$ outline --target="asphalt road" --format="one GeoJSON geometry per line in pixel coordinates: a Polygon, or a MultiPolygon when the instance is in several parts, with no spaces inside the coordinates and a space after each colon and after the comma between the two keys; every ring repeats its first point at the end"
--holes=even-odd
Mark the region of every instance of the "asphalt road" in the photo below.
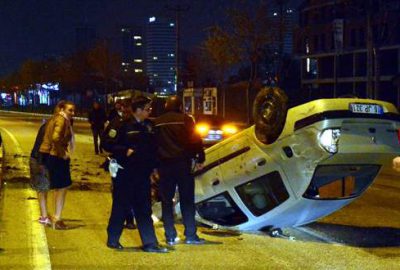
{"type": "MultiPolygon", "coordinates": [[[[111,203],[109,176],[98,167],[105,158],[94,155],[89,128],[86,123],[75,122],[77,149],[72,159],[72,175],[74,184],[67,196],[64,217],[71,229],[66,231],[57,231],[43,227],[36,222],[39,212],[35,193],[29,189],[29,176],[28,165],[29,155],[41,119],[5,114],[0,114],[0,131],[2,135],[6,154],[3,179],[5,183],[0,204],[0,269],[251,269],[400,269],[400,179],[392,175],[381,175],[360,199],[343,209],[317,222],[301,228],[293,229],[285,229],[285,233],[296,239],[272,238],[261,232],[246,233],[223,231],[214,231],[205,227],[198,228],[201,236],[213,242],[213,244],[195,247],[180,245],[171,253],[165,255],[144,253],[139,250],[140,242],[137,231],[125,231],[121,240],[122,244],[128,248],[121,253],[105,248],[106,229],[111,203]]],[[[162,225],[157,223],[155,228],[160,241],[164,241],[162,225]]],[[[178,227],[182,238],[182,225],[178,227]]],[[[50,212],[54,209],[50,201],[50,212]]]]}

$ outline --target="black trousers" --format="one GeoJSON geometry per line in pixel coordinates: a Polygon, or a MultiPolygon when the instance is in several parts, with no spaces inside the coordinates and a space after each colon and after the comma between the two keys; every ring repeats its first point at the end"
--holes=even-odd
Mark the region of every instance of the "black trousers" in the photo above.
{"type": "Polygon", "coordinates": [[[138,229],[144,247],[150,246],[158,244],[151,216],[152,215],[151,202],[150,177],[151,170],[128,169],[126,166],[125,169],[118,172],[113,190],[113,200],[112,209],[107,230],[109,242],[118,242],[122,233],[124,223],[126,216],[126,211],[129,207],[133,208],[138,229]]]}
{"type": "MultiPolygon", "coordinates": [[[[125,210],[125,224],[134,224],[134,211],[132,206],[130,204],[125,210]]],[[[112,178],[113,190],[115,186],[115,184],[116,179],[112,178]]],[[[114,192],[112,192],[113,197],[114,199],[114,192]]]]}
{"type": "Polygon", "coordinates": [[[102,153],[102,149],[103,148],[99,147],[99,143],[100,137],[104,129],[105,128],[97,127],[92,127],[92,131],[94,143],[95,153],[98,154],[99,152],[102,153]]]}
{"type": "Polygon", "coordinates": [[[167,162],[162,162],[159,170],[160,176],[159,188],[162,205],[162,215],[166,239],[176,238],[177,234],[174,224],[173,205],[173,200],[177,186],[178,187],[180,204],[185,230],[184,234],[187,239],[192,239],[197,237],[196,231],[195,214],[194,191],[195,189],[194,178],[191,174],[191,164],[190,160],[179,160],[181,161],[167,162]]]}

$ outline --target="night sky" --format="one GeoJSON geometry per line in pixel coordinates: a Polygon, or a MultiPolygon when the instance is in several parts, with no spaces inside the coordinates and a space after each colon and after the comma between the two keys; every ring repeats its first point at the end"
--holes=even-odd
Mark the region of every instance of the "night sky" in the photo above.
{"type": "MultiPolygon", "coordinates": [[[[65,55],[72,52],[75,48],[75,28],[82,25],[88,25],[95,28],[99,37],[116,38],[120,35],[118,30],[120,25],[133,25],[144,26],[149,16],[163,16],[174,15],[164,7],[169,4],[174,5],[177,0],[52,0],[0,0],[0,76],[16,69],[26,58],[41,59],[47,55],[51,56],[65,55]]],[[[182,42],[185,48],[189,49],[199,44],[205,35],[204,29],[221,19],[221,15],[233,0],[181,0],[181,5],[190,4],[190,9],[183,16],[182,42]]]]}

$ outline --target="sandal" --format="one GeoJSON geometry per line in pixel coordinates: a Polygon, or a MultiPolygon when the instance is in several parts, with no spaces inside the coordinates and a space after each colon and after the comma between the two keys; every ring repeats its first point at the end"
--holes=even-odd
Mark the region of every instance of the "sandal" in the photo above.
{"type": "Polygon", "coordinates": [[[49,217],[44,217],[40,216],[38,220],[39,223],[46,226],[51,226],[52,224],[52,223],[49,217]]]}

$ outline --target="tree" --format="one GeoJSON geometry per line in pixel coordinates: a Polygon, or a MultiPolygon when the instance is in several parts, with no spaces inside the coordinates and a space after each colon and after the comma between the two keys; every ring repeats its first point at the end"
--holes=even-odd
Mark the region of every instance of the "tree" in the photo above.
{"type": "Polygon", "coordinates": [[[229,33],[225,31],[219,26],[215,26],[210,29],[209,35],[203,45],[205,52],[212,64],[216,71],[215,73],[219,83],[222,83],[224,80],[227,72],[231,67],[239,62],[240,58],[240,48],[235,46],[233,37],[229,33]]]}
{"type": "MultiPolygon", "coordinates": [[[[227,15],[227,20],[224,27],[214,27],[214,34],[212,39],[217,45],[211,47],[218,47],[218,50],[226,54],[235,56],[241,61],[249,63],[250,67],[250,72],[248,80],[248,86],[246,90],[246,95],[247,121],[249,124],[251,119],[250,110],[250,92],[253,88],[253,84],[259,78],[259,67],[260,63],[267,53],[267,46],[273,44],[276,39],[275,24],[268,15],[268,5],[263,1],[255,1],[251,3],[239,1],[234,7],[228,10],[227,15]]],[[[223,59],[218,53],[216,57],[221,57],[223,59]]],[[[214,51],[207,50],[211,53],[214,51]]]]}
{"type": "Polygon", "coordinates": [[[42,66],[40,62],[35,62],[32,60],[27,60],[22,64],[20,69],[19,71],[20,79],[20,83],[21,83],[23,87],[28,87],[33,84],[42,82],[41,81],[42,66]]]}
{"type": "Polygon", "coordinates": [[[111,81],[116,79],[117,76],[120,72],[121,58],[118,54],[111,52],[108,45],[106,41],[104,41],[97,44],[95,48],[89,52],[88,59],[89,64],[93,69],[97,73],[95,74],[99,76],[103,79],[104,87],[104,92],[106,96],[109,92],[109,86],[111,81]]]}

